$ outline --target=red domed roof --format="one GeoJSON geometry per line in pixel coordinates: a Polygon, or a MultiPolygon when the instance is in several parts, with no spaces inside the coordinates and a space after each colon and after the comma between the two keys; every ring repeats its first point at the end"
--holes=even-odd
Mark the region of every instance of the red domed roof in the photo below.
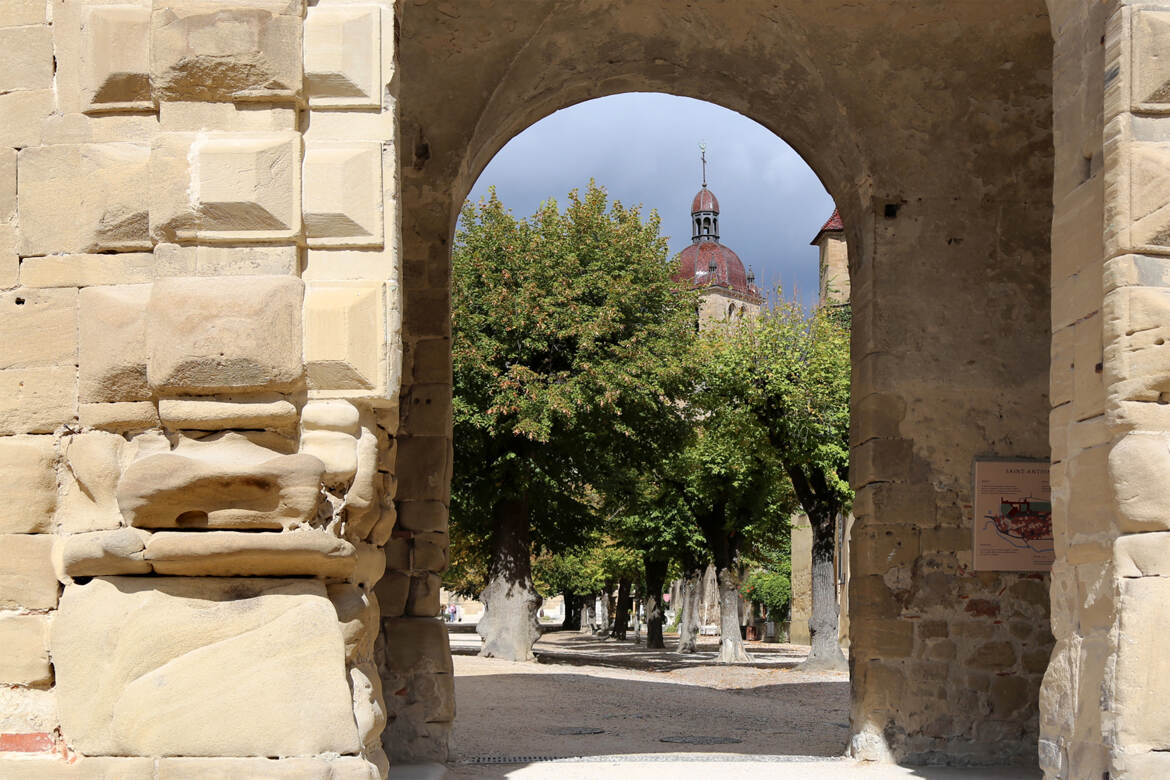
{"type": "Polygon", "coordinates": [[[692,203],[691,212],[709,211],[719,213],[719,205],[715,196],[704,186],[695,196],[692,203]]]}
{"type": "Polygon", "coordinates": [[[718,286],[730,289],[745,295],[758,296],[758,289],[753,285],[749,285],[744,265],[736,253],[729,248],[713,241],[701,241],[687,246],[680,254],[680,267],[675,277],[676,281],[689,281],[697,287],[718,286]],[[713,277],[709,270],[712,262],[716,263],[713,277]]]}

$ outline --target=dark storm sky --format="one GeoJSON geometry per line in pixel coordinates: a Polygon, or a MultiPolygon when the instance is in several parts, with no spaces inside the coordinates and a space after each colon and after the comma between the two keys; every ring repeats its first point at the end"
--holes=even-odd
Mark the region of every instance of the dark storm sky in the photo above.
{"type": "Polygon", "coordinates": [[[816,296],[817,250],[808,243],[832,212],[833,202],[811,169],[786,143],[757,123],[737,113],[702,101],[659,94],[631,93],[585,102],[550,115],[511,140],[494,158],[477,181],[469,197],[477,201],[494,185],[503,203],[519,218],[533,214],[540,202],[552,196],[562,205],[569,190],[585,187],[591,177],[606,188],[612,199],[657,210],[674,255],[690,242],[689,204],[702,183],[698,144],[707,144],[708,186],[720,201],[720,239],[756,271],[758,285],[769,288],[782,283],[787,298],[796,290],[807,304],[816,296]]]}

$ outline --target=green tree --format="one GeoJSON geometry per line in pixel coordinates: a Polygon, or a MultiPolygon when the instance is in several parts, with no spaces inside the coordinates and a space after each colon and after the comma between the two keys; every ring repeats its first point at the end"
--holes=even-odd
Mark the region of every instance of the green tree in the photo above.
{"type": "Polygon", "coordinates": [[[780,301],[751,323],[726,334],[726,358],[713,364],[707,391],[713,398],[736,399],[734,403],[750,411],[767,436],[813,529],[812,567],[813,613],[810,622],[812,648],[806,667],[844,668],[845,662],[837,643],[838,625],[837,600],[834,572],[835,530],[838,516],[849,511],[853,496],[848,484],[849,398],[850,374],[848,309],[824,307],[810,314],[794,302],[780,301]]]}
{"type": "Polygon", "coordinates": [[[489,548],[484,617],[479,623],[486,655],[526,661],[538,635],[535,614],[540,601],[531,581],[531,551],[564,550],[579,544],[601,521],[599,496],[632,489],[624,482],[644,464],[663,458],[686,433],[677,397],[684,379],[683,360],[692,327],[692,303],[672,280],[666,245],[655,214],[643,220],[639,210],[608,203],[605,191],[591,183],[584,196],[571,192],[564,213],[550,199],[528,220],[516,220],[492,193],[486,202],[465,205],[453,253],[453,331],[455,464],[451,523],[483,538],[489,548]]]}

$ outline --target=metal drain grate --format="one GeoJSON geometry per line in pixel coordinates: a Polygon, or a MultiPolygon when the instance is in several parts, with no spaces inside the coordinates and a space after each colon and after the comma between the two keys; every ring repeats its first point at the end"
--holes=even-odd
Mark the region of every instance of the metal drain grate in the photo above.
{"type": "Polygon", "coordinates": [[[487,765],[508,764],[520,764],[561,761],[568,760],[572,758],[568,756],[479,756],[460,761],[461,764],[487,765]]]}
{"type": "Polygon", "coordinates": [[[682,736],[671,736],[660,738],[659,741],[665,743],[674,743],[694,745],[712,745],[741,744],[742,740],[737,738],[713,736],[700,736],[684,735],[682,736]]]}

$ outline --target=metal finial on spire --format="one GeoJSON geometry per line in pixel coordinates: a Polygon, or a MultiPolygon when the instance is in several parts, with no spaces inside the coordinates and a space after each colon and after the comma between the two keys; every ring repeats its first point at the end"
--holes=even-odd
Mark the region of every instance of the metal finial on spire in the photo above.
{"type": "Polygon", "coordinates": [[[707,146],[705,142],[701,142],[699,145],[701,152],[702,174],[702,187],[707,188],[707,182],[706,167],[707,163],[705,155],[707,146]]]}

